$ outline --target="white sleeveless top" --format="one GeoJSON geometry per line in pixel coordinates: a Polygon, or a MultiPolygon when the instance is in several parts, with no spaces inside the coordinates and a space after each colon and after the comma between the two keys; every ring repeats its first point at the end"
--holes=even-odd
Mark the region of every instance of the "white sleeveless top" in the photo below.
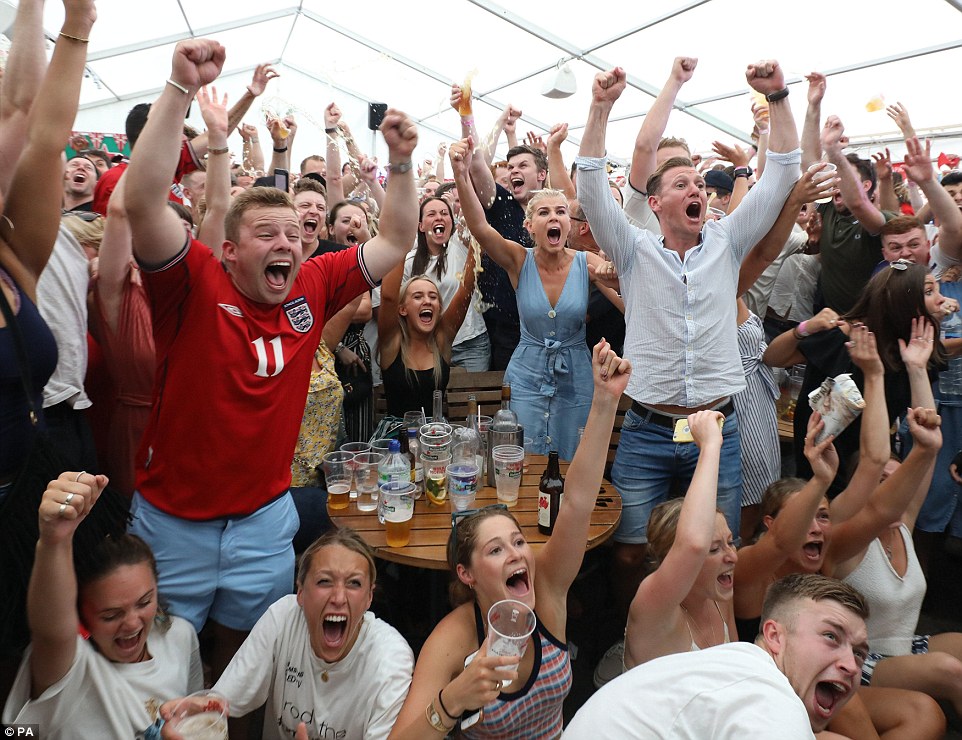
{"type": "Polygon", "coordinates": [[[926,582],[913,546],[911,534],[905,524],[900,524],[899,529],[907,554],[907,569],[904,577],[900,577],[892,566],[879,539],[875,539],[869,546],[862,561],[843,581],[863,592],[869,604],[870,615],[866,622],[869,644],[871,652],[887,656],[909,655],[922,604],[926,591],[926,582]]]}

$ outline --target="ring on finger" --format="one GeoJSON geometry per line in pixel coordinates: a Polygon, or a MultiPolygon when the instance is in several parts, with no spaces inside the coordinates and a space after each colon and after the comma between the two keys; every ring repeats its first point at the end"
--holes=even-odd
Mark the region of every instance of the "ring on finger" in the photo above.
{"type": "Polygon", "coordinates": [[[64,501],[64,505],[69,505],[75,496],[75,494],[71,492],[67,494],[64,501]]]}
{"type": "Polygon", "coordinates": [[[80,478],[86,473],[86,471],[82,471],[77,474],[75,481],[75,482],[79,482],[80,478]]]}
{"type": "Polygon", "coordinates": [[[64,514],[67,508],[67,504],[65,503],[61,503],[58,512],[58,516],[62,517],[64,514]]]}

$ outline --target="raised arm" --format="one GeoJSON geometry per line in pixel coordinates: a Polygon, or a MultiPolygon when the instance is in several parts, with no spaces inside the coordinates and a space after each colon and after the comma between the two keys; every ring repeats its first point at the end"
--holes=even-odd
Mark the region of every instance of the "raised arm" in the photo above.
{"type": "Polygon", "coordinates": [[[865,548],[893,522],[900,518],[909,506],[917,490],[919,480],[926,476],[935,459],[942,442],[940,427],[940,418],[934,409],[919,408],[909,409],[906,417],[914,442],[913,448],[904,462],[888,479],[881,484],[865,505],[849,520],[835,527],[826,565],[825,574],[833,575],[836,564],[844,562],[865,548]]]}
{"type": "Polygon", "coordinates": [[[183,226],[176,214],[165,205],[179,156],[184,115],[188,105],[200,88],[216,79],[222,69],[226,56],[224,48],[217,42],[207,39],[191,39],[177,44],[173,55],[171,75],[160,97],[152,106],[148,120],[139,138],[126,175],[127,181],[126,205],[132,229],[134,254],[140,262],[150,266],[164,265],[184,248],[186,238],[183,226]]]}
{"type": "MultiPolygon", "coordinates": [[[[788,498],[775,519],[766,522],[769,531],[755,543],[741,548],[735,570],[734,611],[739,618],[751,618],[758,615],[764,595],[776,572],[787,559],[802,547],[815,517],[838,468],[838,457],[830,436],[817,445],[813,442],[825,425],[816,411],[809,420],[804,453],[812,467],[814,475],[799,491],[788,498]]],[[[827,509],[818,516],[829,517],[827,509]]]]}
{"type": "Polygon", "coordinates": [[[256,126],[244,123],[239,126],[238,131],[242,139],[242,147],[243,157],[242,166],[246,171],[264,172],[264,160],[263,151],[260,145],[256,126]]]}
{"type": "Polygon", "coordinates": [[[400,323],[398,312],[400,289],[402,283],[405,264],[404,260],[392,268],[382,280],[377,322],[378,334],[378,361],[382,368],[387,368],[394,362],[400,349],[401,336],[400,323]]]}
{"type": "Polygon", "coordinates": [[[340,152],[338,144],[339,131],[338,127],[341,116],[341,112],[336,103],[332,102],[325,109],[325,127],[327,142],[326,160],[327,166],[326,186],[329,206],[332,207],[345,199],[340,152]]]}
{"type": "Polygon", "coordinates": [[[822,156],[822,147],[820,138],[821,126],[821,104],[826,90],[827,80],[823,73],[813,72],[805,77],[809,84],[807,94],[807,107],[802,130],[801,142],[802,154],[802,167],[804,171],[813,164],[821,160],[822,156]]]}
{"type": "Polygon", "coordinates": [[[864,384],[863,396],[865,404],[861,417],[861,423],[858,465],[847,486],[831,503],[832,523],[840,523],[849,519],[863,506],[871,493],[876,489],[883,469],[890,455],[888,412],[884,389],[884,367],[878,354],[874,335],[865,325],[852,326],[847,346],[853,362],[863,372],[864,384]]]}
{"type": "Polygon", "coordinates": [[[570,177],[566,168],[561,150],[562,143],[568,138],[568,123],[560,123],[554,125],[548,135],[547,147],[548,169],[550,175],[551,187],[562,191],[570,201],[577,197],[575,186],[570,177]]]}
{"type": "Polygon", "coordinates": [[[418,216],[418,205],[411,160],[418,138],[417,128],[407,115],[390,107],[386,112],[380,129],[389,150],[390,179],[379,221],[379,233],[363,247],[364,262],[372,279],[378,281],[403,259],[416,239],[418,216]]]}
{"type": "Polygon", "coordinates": [[[125,284],[129,278],[130,264],[132,257],[132,241],[130,227],[125,206],[126,172],[119,179],[108,204],[104,232],[98,256],[98,276],[95,287],[101,303],[104,318],[110,331],[116,332],[118,325],[125,284]]]}
{"type": "Polygon", "coordinates": [[[73,537],[77,528],[90,512],[107,483],[106,476],[71,471],[63,473],[55,480],[50,482],[42,497],[39,509],[39,538],[27,596],[27,613],[32,642],[30,662],[31,697],[35,699],[67,673],[74,661],[79,622],[77,607],[77,583],[73,561],[73,537]]]}
{"type": "Polygon", "coordinates": [[[274,117],[269,118],[266,123],[272,142],[272,154],[269,172],[279,169],[290,171],[290,149],[293,139],[293,134],[296,128],[293,116],[288,115],[282,119],[274,117]]]}
{"type": "Polygon", "coordinates": [[[668,553],[656,570],[643,579],[630,606],[626,634],[626,650],[636,663],[653,653],[644,646],[660,643],[673,629],[680,615],[679,607],[692,588],[713,545],[715,527],[717,486],[722,434],[718,423],[724,416],[717,411],[701,411],[688,416],[688,424],[699,450],[695,472],[684,498],[673,543],[668,553]]]}
{"type": "MultiPolygon", "coordinates": [[[[472,164],[470,182],[482,206],[486,207],[494,201],[496,190],[496,184],[489,168],[500,133],[511,110],[509,106],[499,118],[494,130],[489,135],[487,147],[480,147],[478,152],[481,156],[473,157],[472,164]]],[[[475,145],[482,141],[477,132],[473,112],[469,114],[460,114],[461,105],[464,92],[459,85],[453,84],[451,90],[450,102],[453,108],[459,112],[461,123],[461,130],[462,140],[470,139],[475,145]]]]}
{"type": "Polygon", "coordinates": [[[0,237],[11,249],[24,270],[18,277],[21,287],[31,298],[35,297],[36,283],[51,253],[59,227],[62,199],[63,149],[76,115],[87,50],[87,40],[96,18],[96,12],[93,0],[64,0],[65,18],[48,68],[29,112],[27,124],[27,143],[17,163],[0,222],[0,237]]]}
{"type": "Polygon", "coordinates": [[[17,5],[10,50],[0,89],[0,193],[7,194],[18,158],[23,150],[28,134],[27,119],[33,102],[42,82],[46,65],[43,28],[42,24],[44,0],[24,0],[17,5]]]}
{"type": "Polygon", "coordinates": [[[445,181],[445,162],[448,146],[446,142],[440,142],[437,149],[438,157],[438,161],[436,171],[436,175],[439,182],[444,183],[445,181]]]}
{"type": "MultiPolygon", "coordinates": [[[[628,182],[636,191],[645,192],[647,181],[656,168],[657,148],[664,134],[668,120],[678,94],[685,83],[690,80],[697,65],[697,58],[687,57],[675,57],[668,79],[645,116],[635,142],[630,166],[628,182]]],[[[603,148],[600,154],[587,154],[582,147],[582,154],[586,156],[603,156],[603,148]]]]}
{"type": "Polygon", "coordinates": [[[208,154],[206,182],[204,198],[206,205],[204,216],[198,232],[198,240],[209,246],[216,258],[220,258],[225,237],[225,219],[230,203],[230,162],[227,142],[228,126],[227,95],[218,102],[216,88],[211,87],[209,95],[206,87],[198,91],[197,100],[207,128],[208,140],[208,154]]]}
{"type": "MultiPolygon", "coordinates": [[[[751,152],[736,144],[730,146],[718,141],[714,141],[712,147],[714,152],[718,154],[722,159],[730,162],[736,168],[747,168],[751,159],[751,152]]],[[[733,191],[729,203],[728,214],[735,210],[749,190],[747,177],[735,177],[733,191]]]]}
{"type": "MultiPolygon", "coordinates": [[[[555,614],[556,618],[564,613],[567,592],[581,566],[587,541],[591,515],[602,480],[609,441],[617,409],[631,372],[631,365],[627,360],[619,358],[604,339],[593,348],[592,359],[594,394],[583,437],[569,468],[565,484],[565,496],[551,537],[537,556],[537,573],[536,588],[540,608],[542,596],[549,596],[548,607],[563,610],[555,614]]],[[[555,623],[564,624],[564,620],[555,619],[555,623]]]]}
{"type": "Polygon", "coordinates": [[[521,269],[525,258],[525,249],[515,242],[506,239],[487,222],[482,205],[472,184],[472,162],[476,157],[473,151],[473,142],[470,138],[452,144],[449,153],[454,177],[460,196],[462,214],[470,232],[490,257],[506,270],[513,286],[517,287],[521,269]]]}
{"type": "Polygon", "coordinates": [[[469,243],[466,250],[467,253],[460,284],[458,289],[442,316],[441,331],[442,342],[446,350],[450,350],[456,336],[462,325],[472,300],[476,284],[475,265],[475,251],[469,243]]]}
{"type": "Polygon", "coordinates": [[[939,226],[938,248],[948,257],[955,260],[962,259],[962,212],[948,193],[935,178],[930,152],[931,142],[927,140],[923,149],[918,139],[913,137],[906,139],[905,172],[912,181],[916,183],[926,198],[939,226]]]}
{"type": "Polygon", "coordinates": [[[370,194],[378,205],[379,209],[383,208],[385,196],[385,191],[381,185],[377,178],[377,164],[365,155],[359,162],[359,173],[361,181],[365,184],[370,194]]]}
{"type": "Polygon", "coordinates": [[[880,209],[889,211],[898,212],[900,207],[899,199],[895,191],[893,173],[891,165],[891,156],[887,147],[884,152],[879,152],[871,155],[877,183],[877,201],[880,209]]]}
{"type": "Polygon", "coordinates": [[[821,134],[821,144],[829,160],[836,165],[840,181],[839,186],[844,204],[868,232],[876,235],[885,222],[884,216],[871,201],[866,190],[862,187],[862,181],[856,168],[848,161],[843,152],[844,126],[837,116],[832,115],[827,118],[821,134]]]}
{"type": "MultiPolygon", "coordinates": [[[[804,204],[813,202],[816,198],[825,197],[834,194],[838,179],[830,176],[818,183],[814,178],[824,165],[812,172],[806,171],[796,183],[771,229],[750,251],[741,264],[739,273],[738,296],[742,295],[749,290],[761,274],[779,256],[787,241],[801,209],[804,204]]],[[[740,180],[745,178],[737,178],[736,188],[740,180]]]]}

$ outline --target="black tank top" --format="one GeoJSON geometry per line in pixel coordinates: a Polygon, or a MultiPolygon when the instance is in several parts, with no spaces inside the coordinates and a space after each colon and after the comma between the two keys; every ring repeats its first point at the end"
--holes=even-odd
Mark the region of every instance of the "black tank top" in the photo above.
{"type": "Polygon", "coordinates": [[[405,369],[399,352],[393,363],[387,368],[382,370],[382,377],[387,405],[387,414],[402,418],[405,412],[423,409],[430,415],[435,390],[445,390],[448,382],[450,366],[442,357],[441,376],[441,384],[436,389],[433,369],[413,371],[413,375],[405,369]]]}

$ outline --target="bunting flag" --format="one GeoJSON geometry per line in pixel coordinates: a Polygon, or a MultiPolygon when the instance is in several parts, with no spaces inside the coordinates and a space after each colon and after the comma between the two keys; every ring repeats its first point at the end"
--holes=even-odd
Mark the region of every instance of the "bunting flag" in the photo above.
{"type": "Polygon", "coordinates": [[[68,158],[75,155],[81,149],[87,148],[104,151],[110,154],[121,154],[125,156],[130,156],[130,149],[126,134],[115,133],[73,131],[69,137],[67,146],[65,147],[68,158]],[[81,140],[87,143],[83,146],[79,145],[81,140]]]}
{"type": "Polygon", "coordinates": [[[956,155],[940,153],[937,160],[937,164],[939,168],[945,166],[950,169],[954,169],[958,168],[960,161],[960,157],[956,155]]]}

